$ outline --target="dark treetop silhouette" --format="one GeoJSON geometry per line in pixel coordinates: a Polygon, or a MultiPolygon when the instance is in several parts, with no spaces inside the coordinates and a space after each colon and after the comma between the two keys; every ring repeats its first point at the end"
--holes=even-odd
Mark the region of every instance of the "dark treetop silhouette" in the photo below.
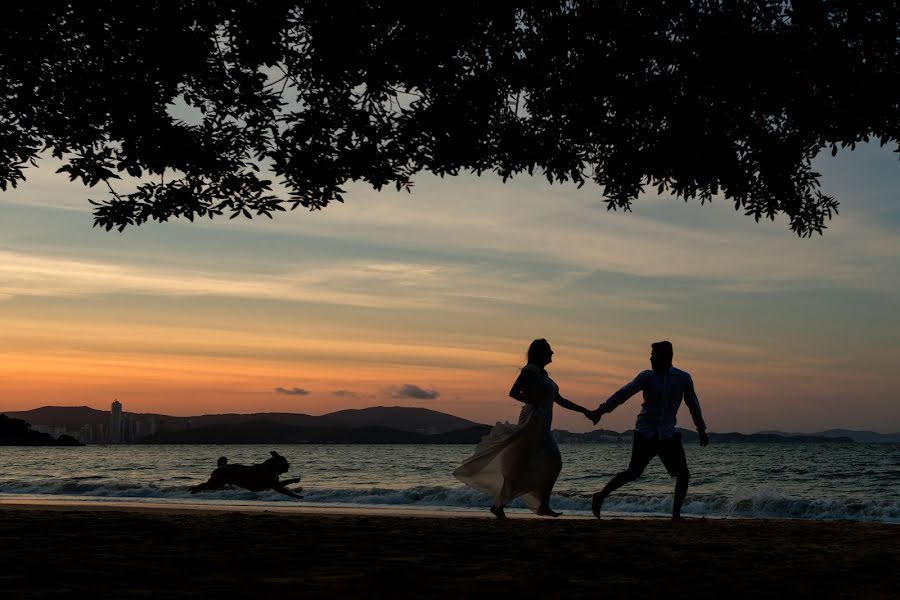
{"type": "Polygon", "coordinates": [[[119,228],[172,217],[266,215],[291,207],[321,208],[341,198],[346,181],[410,188],[414,173],[493,172],[503,178],[537,171],[551,181],[597,182],[610,209],[628,209],[645,186],[704,202],[719,193],[757,220],[786,213],[796,234],[820,233],[838,204],[820,191],[810,161],[823,149],[851,146],[874,137],[883,144],[898,142],[898,3],[886,0],[756,1],[662,0],[648,4],[573,0],[555,3],[440,1],[423,3],[282,1],[19,3],[4,8],[0,33],[0,189],[16,184],[43,151],[66,161],[61,170],[87,185],[106,184],[110,192],[94,202],[95,225],[119,228]],[[195,108],[203,116],[191,124],[174,118],[167,109],[175,100],[195,108]],[[110,185],[122,171],[142,181],[128,194],[110,185]],[[261,166],[285,182],[287,196],[275,196],[261,166]]]}

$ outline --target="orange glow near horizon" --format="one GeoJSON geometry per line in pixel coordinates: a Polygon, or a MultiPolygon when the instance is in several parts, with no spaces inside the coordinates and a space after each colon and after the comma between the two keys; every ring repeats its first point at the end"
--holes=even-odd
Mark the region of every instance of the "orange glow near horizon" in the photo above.
{"type": "MultiPolygon", "coordinates": [[[[107,411],[113,398],[122,402],[127,412],[153,412],[180,416],[232,412],[298,412],[318,415],[337,410],[382,405],[421,406],[482,422],[515,420],[519,405],[505,396],[516,373],[520,352],[476,351],[453,347],[347,341],[344,345],[316,340],[312,347],[329,349],[303,361],[277,360],[270,357],[200,355],[191,344],[192,353],[175,353],[32,349],[28,352],[0,353],[0,378],[4,391],[3,410],[26,410],[46,405],[85,405],[107,411]],[[398,387],[408,383],[441,391],[436,399],[422,400],[396,397],[398,387]],[[305,389],[306,395],[279,393],[276,389],[305,389]]],[[[765,397],[773,386],[789,386],[798,374],[812,378],[818,366],[785,368],[779,361],[747,367],[693,357],[689,360],[708,422],[720,421],[719,413],[773,400],[765,397]]],[[[548,367],[567,398],[593,408],[645,366],[635,357],[619,357],[587,348],[557,346],[557,362],[548,367]]],[[[641,401],[636,397],[604,421],[603,427],[621,430],[630,427],[641,401]]],[[[557,408],[556,427],[582,431],[590,428],[581,416],[557,408]]],[[[814,398],[818,393],[816,386],[792,386],[792,393],[814,398]]],[[[265,339],[240,339],[242,349],[263,346],[265,339]]],[[[223,339],[207,338],[201,346],[213,347],[223,339]]],[[[827,387],[841,384],[826,378],[822,383],[827,387]]],[[[689,426],[689,416],[685,410],[680,422],[689,426]]]]}

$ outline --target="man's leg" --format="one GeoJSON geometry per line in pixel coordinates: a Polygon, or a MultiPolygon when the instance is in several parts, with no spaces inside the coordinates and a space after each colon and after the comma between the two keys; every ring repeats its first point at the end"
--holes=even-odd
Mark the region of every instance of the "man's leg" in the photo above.
{"type": "Polygon", "coordinates": [[[676,433],[672,439],[660,441],[659,456],[670,475],[676,479],[674,492],[672,521],[682,521],[681,509],[686,497],[689,484],[690,474],[687,466],[686,459],[680,434],[676,433]]]}
{"type": "Polygon", "coordinates": [[[594,493],[592,497],[592,512],[596,518],[600,518],[602,505],[606,498],[614,491],[618,489],[627,483],[640,477],[640,473],[633,472],[629,466],[629,469],[615,475],[600,492],[594,493]]]}
{"type": "Polygon", "coordinates": [[[680,513],[687,493],[689,482],[689,473],[686,473],[676,478],[676,483],[674,493],[673,510],[672,521],[679,521],[683,520],[680,513]]]}
{"type": "Polygon", "coordinates": [[[626,470],[615,475],[600,492],[594,493],[592,497],[592,512],[599,520],[603,502],[610,494],[627,483],[638,479],[650,461],[656,455],[656,440],[646,438],[635,430],[633,438],[632,454],[629,466],[626,470]]]}

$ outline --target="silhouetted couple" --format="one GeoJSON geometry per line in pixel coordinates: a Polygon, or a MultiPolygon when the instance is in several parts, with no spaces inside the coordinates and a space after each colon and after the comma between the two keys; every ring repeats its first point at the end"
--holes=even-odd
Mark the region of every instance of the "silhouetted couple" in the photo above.
{"type": "Polygon", "coordinates": [[[639,392],[643,392],[643,403],[636,422],[630,464],[626,470],[616,475],[603,489],[592,496],[592,512],[599,519],[604,500],[616,489],[640,476],[652,458],[658,455],[669,473],[676,480],[672,519],[681,522],[681,508],[685,499],[690,476],[680,435],[675,429],[676,415],[682,401],[687,404],[698,432],[701,446],[707,446],[708,440],[699,403],[690,374],[672,367],[673,349],[669,341],[652,343],[651,369],[641,373],[592,412],[562,397],[556,384],[544,369],[552,360],[553,350],[544,338],[532,342],[528,352],[527,362],[508,395],[524,404],[517,424],[497,423],[491,431],[476,447],[474,454],[453,473],[464,483],[493,497],[492,513],[500,519],[506,519],[504,507],[518,496],[538,514],[555,517],[561,515],[550,507],[550,496],[562,466],[561,455],[551,432],[553,404],[558,404],[567,409],[584,414],[595,426],[602,417],[639,392]]]}

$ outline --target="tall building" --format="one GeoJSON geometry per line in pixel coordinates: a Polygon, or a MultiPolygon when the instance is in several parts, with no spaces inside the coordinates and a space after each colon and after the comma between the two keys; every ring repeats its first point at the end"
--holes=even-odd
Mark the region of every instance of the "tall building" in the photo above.
{"type": "Polygon", "coordinates": [[[110,426],[109,435],[109,442],[115,444],[122,443],[123,439],[122,430],[123,422],[122,405],[118,400],[114,400],[111,406],[110,426]]]}

